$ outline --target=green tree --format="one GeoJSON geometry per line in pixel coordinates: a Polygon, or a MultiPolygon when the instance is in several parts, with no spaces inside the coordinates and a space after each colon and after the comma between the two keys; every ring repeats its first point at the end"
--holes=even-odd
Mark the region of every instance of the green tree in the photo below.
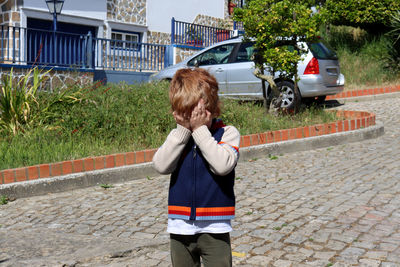
{"type": "Polygon", "coordinates": [[[329,15],[329,22],[335,25],[344,25],[358,27],[374,32],[382,32],[382,27],[389,27],[392,16],[396,14],[400,8],[400,0],[326,0],[324,5],[329,15]]]}
{"type": "MultiPolygon", "coordinates": [[[[297,74],[297,65],[302,55],[307,52],[299,42],[304,42],[315,41],[318,35],[318,30],[324,19],[323,11],[321,7],[314,7],[314,13],[312,9],[316,1],[304,0],[251,0],[246,2],[244,9],[235,9],[234,19],[243,22],[245,31],[245,38],[255,40],[256,53],[254,59],[256,69],[254,73],[258,78],[262,79],[264,97],[267,108],[280,109],[282,102],[282,95],[279,91],[274,80],[275,74],[279,72],[279,80],[295,80],[295,91],[297,101],[300,98],[297,86],[298,77],[297,74]],[[265,81],[267,81],[271,89],[271,95],[267,96],[265,81]]],[[[292,108],[296,109],[299,103],[295,104],[292,108]]]]}

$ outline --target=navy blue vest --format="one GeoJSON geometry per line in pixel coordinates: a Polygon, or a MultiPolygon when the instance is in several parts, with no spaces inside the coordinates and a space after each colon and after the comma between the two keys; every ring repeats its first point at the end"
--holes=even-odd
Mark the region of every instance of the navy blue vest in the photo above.
{"type": "MultiPolygon", "coordinates": [[[[210,169],[209,165],[202,155],[201,151],[199,150],[191,137],[183,152],[176,169],[171,176],[168,203],[168,217],[189,220],[226,220],[234,218],[235,210],[234,181],[235,174],[233,169],[228,175],[220,176],[213,173],[210,169]]],[[[218,128],[210,132],[219,144],[224,132],[224,128],[218,128]]]]}

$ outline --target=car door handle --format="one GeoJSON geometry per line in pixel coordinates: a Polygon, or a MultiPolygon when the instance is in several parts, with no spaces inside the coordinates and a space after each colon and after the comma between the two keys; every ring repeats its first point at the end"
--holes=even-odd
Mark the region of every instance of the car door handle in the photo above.
{"type": "Polygon", "coordinates": [[[218,73],[225,71],[221,68],[217,68],[216,71],[218,73]]]}

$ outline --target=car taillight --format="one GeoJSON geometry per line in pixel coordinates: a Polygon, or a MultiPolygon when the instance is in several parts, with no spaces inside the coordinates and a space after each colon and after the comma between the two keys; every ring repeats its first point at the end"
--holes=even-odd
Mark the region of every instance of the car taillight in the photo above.
{"type": "Polygon", "coordinates": [[[305,68],[304,74],[319,74],[319,65],[318,61],[314,56],[307,65],[306,70],[305,68]]]}

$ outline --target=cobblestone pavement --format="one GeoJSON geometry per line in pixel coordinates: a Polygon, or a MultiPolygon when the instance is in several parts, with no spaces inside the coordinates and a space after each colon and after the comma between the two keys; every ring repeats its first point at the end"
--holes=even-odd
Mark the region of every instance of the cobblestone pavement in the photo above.
{"type": "MultiPolygon", "coordinates": [[[[377,113],[377,120],[384,123],[385,135],[376,139],[333,147],[281,155],[276,159],[266,157],[240,163],[237,168],[236,188],[237,200],[237,217],[233,223],[232,241],[234,266],[400,266],[400,118],[399,114],[400,98],[355,103],[347,103],[340,109],[371,111],[377,113]]],[[[16,200],[0,207],[0,266],[170,266],[169,249],[169,237],[166,231],[166,202],[168,177],[162,176],[127,182],[105,190],[99,186],[67,192],[16,200]]]]}

